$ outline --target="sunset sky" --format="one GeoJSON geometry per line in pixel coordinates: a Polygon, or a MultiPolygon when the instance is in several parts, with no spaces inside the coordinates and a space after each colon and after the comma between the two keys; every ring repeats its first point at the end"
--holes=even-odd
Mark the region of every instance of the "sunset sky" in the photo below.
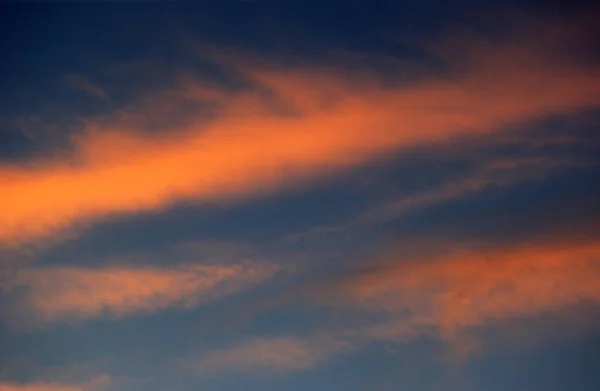
{"type": "Polygon", "coordinates": [[[600,390],[600,24],[600,9],[583,2],[486,1],[306,2],[18,2],[0,5],[0,391],[505,391],[600,390]]]}

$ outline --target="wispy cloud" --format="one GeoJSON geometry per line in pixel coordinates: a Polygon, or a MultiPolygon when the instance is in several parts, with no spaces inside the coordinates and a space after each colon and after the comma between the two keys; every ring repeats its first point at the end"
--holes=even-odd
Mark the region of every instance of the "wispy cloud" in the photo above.
{"type": "Polygon", "coordinates": [[[0,382],[0,391],[86,391],[84,388],[75,386],[69,386],[57,384],[49,383],[28,383],[24,384],[9,382],[0,382]]]}
{"type": "Polygon", "coordinates": [[[355,315],[353,321],[334,328],[313,330],[313,334],[276,336],[250,338],[237,344],[208,352],[192,361],[192,369],[200,373],[240,372],[255,376],[308,370],[336,356],[357,350],[376,342],[393,343],[404,343],[428,336],[434,336],[446,342],[457,354],[467,355],[475,349],[487,328],[522,320],[534,320],[549,314],[557,314],[559,322],[578,327],[581,322],[593,322],[584,316],[571,319],[565,310],[582,303],[600,304],[600,247],[592,241],[566,244],[527,245],[501,248],[442,246],[437,256],[415,259],[404,259],[401,254],[388,256],[383,263],[376,263],[364,272],[319,286],[308,296],[320,305],[351,309],[363,315],[358,323],[355,315]]]}
{"type": "Polygon", "coordinates": [[[549,156],[528,156],[516,158],[500,158],[490,159],[479,164],[472,170],[462,177],[426,190],[417,192],[383,204],[357,218],[354,224],[363,224],[370,221],[379,221],[397,218],[407,213],[413,212],[437,204],[467,196],[493,188],[508,187],[532,180],[541,180],[558,171],[568,169],[587,168],[595,166],[596,162],[589,159],[575,158],[560,158],[549,156]]]}
{"type": "Polygon", "coordinates": [[[107,91],[84,76],[79,74],[72,74],[67,76],[66,81],[70,87],[84,92],[98,99],[105,101],[110,101],[110,96],[107,91]]]}
{"type": "Polygon", "coordinates": [[[355,305],[368,311],[386,311],[393,321],[368,328],[369,335],[383,339],[405,339],[421,332],[434,332],[451,339],[470,329],[492,324],[499,321],[524,318],[532,318],[561,310],[583,302],[600,304],[600,247],[595,243],[585,242],[566,244],[525,245],[505,248],[475,249],[447,248],[444,254],[433,258],[408,261],[399,256],[397,260],[348,281],[343,289],[345,298],[355,305]]]}
{"type": "Polygon", "coordinates": [[[26,313],[36,321],[42,323],[62,321],[80,321],[104,316],[117,318],[139,314],[146,314],[172,307],[191,309],[202,303],[235,293],[261,282],[274,275],[276,268],[270,264],[246,263],[238,264],[208,266],[198,265],[165,268],[149,267],[108,267],[95,269],[78,267],[42,267],[20,270],[3,285],[7,299],[12,303],[10,307],[18,311],[18,315],[7,309],[8,321],[19,322],[19,313],[26,313]]]}
{"type": "MultiPolygon", "coordinates": [[[[263,61],[258,65],[250,59],[236,70],[250,83],[259,88],[233,91],[187,82],[180,89],[163,94],[167,103],[175,94],[190,101],[207,102],[217,105],[217,118],[209,120],[202,113],[165,135],[148,135],[138,121],[121,122],[123,111],[109,122],[89,121],[86,129],[74,142],[72,153],[32,160],[24,165],[0,165],[0,199],[5,211],[0,219],[0,242],[11,244],[46,237],[76,224],[95,220],[107,215],[135,213],[163,208],[184,200],[227,200],[260,194],[292,186],[376,159],[401,149],[432,142],[450,142],[457,135],[479,135],[502,129],[504,125],[569,112],[600,104],[600,77],[590,68],[576,66],[567,60],[556,61],[556,52],[549,56],[545,46],[553,47],[551,42],[537,42],[535,46],[513,42],[502,45],[493,45],[476,40],[462,42],[471,50],[457,62],[454,54],[442,54],[457,68],[451,77],[432,76],[400,85],[383,86],[372,73],[359,74],[333,69],[286,68],[263,61]]],[[[159,98],[149,107],[134,112],[150,112],[161,107],[159,98]]]]}
{"type": "MultiPolygon", "coordinates": [[[[558,156],[552,154],[536,151],[534,146],[540,142],[533,142],[522,137],[517,137],[520,146],[532,147],[533,153],[529,150],[522,155],[510,157],[497,156],[497,151],[478,151],[473,156],[473,150],[459,147],[458,152],[453,150],[436,149],[435,157],[452,165],[467,165],[458,175],[440,175],[439,179],[433,183],[414,190],[402,183],[396,188],[387,189],[376,200],[371,202],[357,215],[336,223],[325,226],[312,227],[308,230],[286,235],[284,239],[289,242],[297,242],[301,240],[329,237],[344,233],[349,234],[386,222],[400,219],[410,214],[416,213],[430,207],[475,196],[485,191],[496,190],[506,191],[515,186],[538,181],[546,181],[554,175],[566,172],[575,172],[592,169],[598,166],[597,160],[582,156],[558,156]]],[[[368,184],[372,187],[384,187],[388,184],[374,181],[368,184]]],[[[569,141],[583,144],[584,140],[577,140],[573,138],[569,141]]],[[[565,143],[564,139],[559,139],[559,143],[565,143]]],[[[434,158],[429,158],[427,162],[433,162],[434,158]]]]}
{"type": "Polygon", "coordinates": [[[284,336],[249,339],[237,345],[207,353],[199,358],[192,360],[191,365],[192,369],[202,375],[209,375],[224,372],[241,372],[252,375],[272,375],[285,372],[306,370],[327,359],[331,355],[349,348],[348,343],[341,340],[336,340],[330,336],[324,334],[306,337],[284,336]]]}
{"type": "Polygon", "coordinates": [[[101,376],[95,377],[89,381],[83,382],[79,384],[74,383],[70,384],[58,382],[44,381],[32,381],[23,383],[21,382],[0,381],[0,391],[103,391],[107,390],[111,382],[110,376],[105,375],[101,376]]]}

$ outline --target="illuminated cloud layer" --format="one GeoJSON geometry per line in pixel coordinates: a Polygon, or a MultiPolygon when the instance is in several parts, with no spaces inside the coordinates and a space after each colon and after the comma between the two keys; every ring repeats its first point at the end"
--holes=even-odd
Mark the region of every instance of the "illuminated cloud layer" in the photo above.
{"type": "Polygon", "coordinates": [[[0,382],[0,391],[86,391],[84,388],[72,386],[65,386],[56,384],[48,383],[23,384],[13,383],[3,382],[5,383],[0,382]]]}
{"type": "Polygon", "coordinates": [[[594,243],[556,245],[548,244],[484,250],[452,250],[436,259],[391,264],[353,280],[346,287],[352,301],[360,307],[369,310],[384,310],[393,315],[405,314],[407,323],[412,326],[431,326],[440,329],[442,333],[451,333],[463,327],[480,326],[499,320],[533,317],[562,309],[586,301],[600,303],[600,246],[594,243]]]}
{"type": "Polygon", "coordinates": [[[116,318],[138,314],[146,314],[172,307],[191,309],[204,302],[235,293],[272,277],[276,269],[272,265],[246,263],[242,264],[215,266],[196,265],[172,268],[132,267],[109,267],[97,269],[77,267],[31,268],[19,271],[6,285],[7,294],[25,289],[24,295],[16,294],[16,300],[21,311],[26,310],[41,322],[52,322],[68,320],[84,320],[105,316],[116,318]]]}
{"type": "MultiPolygon", "coordinates": [[[[328,301],[335,307],[350,306],[365,314],[386,313],[388,320],[359,326],[334,330],[318,335],[257,338],[205,354],[197,363],[195,369],[202,371],[239,371],[261,376],[268,372],[299,371],[308,369],[327,359],[374,342],[405,342],[432,335],[440,337],[464,354],[474,348],[473,332],[503,321],[530,320],[549,314],[558,314],[572,306],[583,303],[600,304],[600,246],[594,243],[574,243],[567,245],[531,245],[507,248],[463,250],[450,248],[435,259],[403,260],[400,254],[397,260],[382,264],[361,275],[340,283],[329,284],[315,292],[314,300],[328,301]]],[[[577,318],[574,323],[593,320],[577,318]]],[[[570,319],[561,319],[568,324],[570,319]]]]}
{"type": "Polygon", "coordinates": [[[67,10],[34,13],[9,6],[0,16],[2,54],[8,59],[0,75],[3,92],[0,114],[0,391],[312,390],[483,389],[568,389],[595,391],[600,377],[583,373],[600,346],[600,205],[600,71],[595,38],[598,28],[591,12],[529,12],[538,19],[501,7],[487,19],[475,10],[425,10],[434,24],[416,22],[409,13],[383,6],[322,6],[312,15],[303,9],[237,12],[188,5],[169,15],[168,6],[145,13],[67,10]],[[557,372],[549,388],[541,372],[557,372]]]}
{"type": "Polygon", "coordinates": [[[14,382],[4,382],[0,381],[0,391],[104,391],[108,390],[111,383],[110,377],[106,375],[96,376],[89,381],[83,382],[80,384],[68,384],[57,382],[41,382],[43,381],[22,383],[14,382]]]}
{"type": "MultiPolygon", "coordinates": [[[[432,142],[451,141],[452,137],[502,130],[505,125],[597,106],[600,102],[600,78],[592,69],[573,65],[568,60],[558,61],[537,46],[512,42],[494,46],[470,37],[464,43],[469,49],[456,66],[458,70],[450,77],[435,76],[386,87],[372,74],[329,69],[282,68],[273,64],[258,66],[247,60],[238,72],[257,88],[234,91],[205,86],[202,82],[189,80],[179,91],[168,91],[162,100],[166,102],[176,96],[217,104],[218,118],[207,120],[202,113],[185,125],[161,134],[148,135],[133,121],[120,122],[123,112],[110,121],[89,121],[86,129],[75,138],[72,152],[49,158],[32,158],[25,164],[0,166],[0,202],[6,212],[0,217],[0,240],[6,244],[21,243],[55,234],[75,224],[88,222],[109,215],[159,210],[184,200],[218,201],[274,191],[386,156],[399,149],[432,142]],[[272,96],[265,96],[257,87],[270,91],[272,96]]],[[[160,94],[149,107],[137,108],[133,111],[154,111],[162,106],[160,94]]]]}

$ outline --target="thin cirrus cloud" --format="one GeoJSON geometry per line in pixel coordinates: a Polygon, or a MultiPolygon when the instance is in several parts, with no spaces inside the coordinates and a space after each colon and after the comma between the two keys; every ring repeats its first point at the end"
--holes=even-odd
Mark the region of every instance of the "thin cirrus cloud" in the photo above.
{"type": "MultiPolygon", "coordinates": [[[[183,85],[179,91],[165,93],[165,101],[178,94],[192,100],[208,101],[218,106],[216,119],[207,120],[203,112],[167,134],[150,135],[130,121],[122,124],[123,110],[110,122],[89,121],[83,132],[77,136],[71,152],[49,158],[32,158],[28,163],[0,165],[0,200],[4,212],[0,218],[0,243],[12,245],[49,237],[71,227],[107,216],[161,210],[180,201],[219,201],[259,194],[291,186],[380,158],[400,149],[431,142],[451,142],[453,136],[483,134],[502,129],[504,125],[597,106],[600,102],[600,78],[594,70],[557,57],[551,42],[532,45],[515,42],[493,45],[471,37],[462,45],[470,48],[458,63],[448,52],[444,54],[456,69],[452,76],[432,76],[400,85],[384,85],[370,72],[360,74],[336,69],[290,68],[244,60],[235,71],[259,88],[235,91],[203,88],[201,83],[183,85]],[[281,111],[282,104],[292,106],[294,113],[281,111]]],[[[137,107],[134,112],[152,111],[153,107],[137,107]]],[[[161,107],[159,98],[153,102],[157,109],[161,107]]]]}
{"type": "MultiPolygon", "coordinates": [[[[360,229],[375,224],[400,218],[407,214],[418,212],[429,207],[475,195],[490,189],[506,188],[526,182],[543,180],[554,174],[567,170],[574,172],[591,168],[597,166],[597,162],[593,159],[581,156],[572,157],[560,156],[553,156],[541,153],[516,157],[486,157],[472,160],[471,167],[460,176],[442,180],[436,184],[416,191],[408,192],[404,189],[398,194],[379,200],[361,213],[343,222],[332,225],[314,227],[306,231],[294,233],[286,236],[286,241],[297,242],[304,239],[324,238],[333,233],[350,232],[354,229],[360,229]]],[[[468,152],[462,151],[461,162],[468,156],[468,152]]]]}
{"type": "Polygon", "coordinates": [[[47,383],[22,384],[9,382],[0,383],[0,391],[86,391],[85,389],[80,387],[66,386],[57,384],[47,383]]]}
{"type": "Polygon", "coordinates": [[[393,321],[387,324],[378,325],[368,330],[371,336],[384,339],[402,339],[421,330],[429,332],[435,330],[445,337],[451,338],[470,328],[486,326],[504,320],[529,318],[556,312],[584,302],[600,304],[600,246],[595,242],[584,241],[564,244],[532,244],[501,248],[483,249],[448,249],[444,255],[424,260],[404,262],[399,260],[346,282],[342,290],[351,304],[367,311],[384,311],[390,314],[393,321]]]}
{"type": "Polygon", "coordinates": [[[105,101],[110,101],[110,97],[107,91],[106,91],[82,75],[78,74],[70,74],[66,79],[69,86],[75,89],[79,90],[88,94],[98,99],[105,101]]]}
{"type": "Polygon", "coordinates": [[[323,288],[317,288],[313,299],[321,304],[326,303],[334,307],[350,307],[364,314],[387,314],[386,320],[362,323],[300,336],[289,335],[248,339],[240,343],[209,352],[193,361],[193,369],[200,373],[240,372],[252,375],[260,375],[307,370],[337,356],[362,348],[374,342],[401,343],[427,336],[438,336],[461,355],[468,354],[477,346],[477,339],[486,337],[479,330],[517,320],[535,319],[540,316],[555,314],[560,322],[571,324],[592,321],[584,316],[571,319],[563,311],[582,303],[600,304],[600,247],[597,243],[584,241],[558,245],[533,244],[502,248],[458,249],[452,246],[443,249],[440,255],[412,261],[403,261],[401,255],[392,256],[393,262],[386,262],[356,276],[329,283],[323,288]]]}
{"type": "Polygon", "coordinates": [[[374,221],[389,220],[400,217],[407,213],[417,211],[426,207],[467,196],[492,188],[506,187],[529,181],[543,179],[561,170],[585,169],[595,166],[596,162],[590,159],[580,158],[553,157],[540,155],[515,158],[495,158],[481,163],[465,175],[460,178],[441,184],[435,187],[404,196],[392,201],[385,202],[355,219],[353,223],[358,225],[374,221]]]}
{"type": "Polygon", "coordinates": [[[347,349],[350,345],[345,341],[337,340],[326,334],[303,337],[297,337],[288,335],[250,339],[232,347],[210,352],[198,358],[191,360],[188,364],[196,373],[206,376],[228,371],[239,372],[254,375],[258,374],[267,375],[274,375],[285,372],[306,370],[322,362],[335,352],[339,352],[347,349]]]}
{"type": "Polygon", "coordinates": [[[100,391],[100,389],[84,388],[84,387],[64,385],[56,383],[45,382],[27,383],[23,384],[14,382],[0,382],[0,391],[96,391],[100,391]]]}
{"type": "Polygon", "coordinates": [[[80,384],[69,384],[61,382],[37,381],[28,382],[24,383],[4,381],[0,381],[0,391],[102,391],[107,390],[111,382],[109,375],[102,375],[80,384]]]}
{"type": "MultiPolygon", "coordinates": [[[[171,307],[192,309],[202,303],[241,291],[272,277],[277,269],[269,264],[246,263],[227,265],[196,265],[172,268],[141,267],[108,267],[97,269],[78,267],[42,267],[20,270],[8,282],[5,287],[7,297],[13,297],[13,307],[17,306],[20,312],[24,311],[36,321],[42,324],[63,321],[81,321],[104,316],[114,318],[151,313],[171,307]]],[[[8,320],[18,323],[20,318],[9,311],[7,315],[8,320]]]]}

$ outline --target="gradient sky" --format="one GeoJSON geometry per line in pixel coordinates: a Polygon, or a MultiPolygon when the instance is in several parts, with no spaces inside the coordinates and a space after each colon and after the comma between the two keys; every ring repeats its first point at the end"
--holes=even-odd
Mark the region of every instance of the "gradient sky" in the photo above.
{"type": "Polygon", "coordinates": [[[0,391],[229,391],[240,390],[391,391],[600,390],[600,114],[600,10],[583,3],[515,1],[445,2],[257,2],[143,3],[3,3],[0,13],[0,391]]]}

